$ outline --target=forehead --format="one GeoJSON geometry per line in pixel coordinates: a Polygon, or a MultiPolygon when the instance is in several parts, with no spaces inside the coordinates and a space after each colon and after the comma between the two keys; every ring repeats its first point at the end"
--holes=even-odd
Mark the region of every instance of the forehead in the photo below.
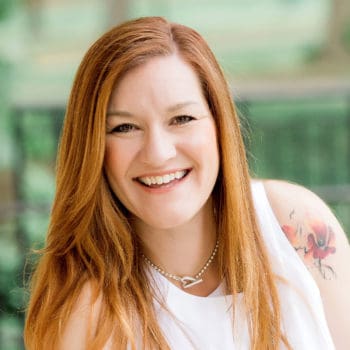
{"type": "Polygon", "coordinates": [[[164,56],[151,58],[145,63],[133,69],[124,75],[116,85],[112,92],[109,103],[109,108],[123,109],[133,107],[137,105],[146,106],[151,103],[156,107],[161,108],[165,108],[170,104],[178,104],[188,100],[194,101],[198,103],[206,103],[199,78],[192,67],[178,55],[175,54],[170,56],[164,56]]]}

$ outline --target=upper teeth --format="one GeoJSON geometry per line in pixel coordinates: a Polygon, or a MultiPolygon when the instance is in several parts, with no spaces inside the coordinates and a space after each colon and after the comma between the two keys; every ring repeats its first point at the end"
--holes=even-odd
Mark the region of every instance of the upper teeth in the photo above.
{"type": "Polygon", "coordinates": [[[175,179],[181,179],[186,174],[186,170],[180,170],[182,171],[178,171],[161,176],[157,176],[143,177],[138,178],[139,181],[149,186],[157,184],[158,185],[166,184],[174,180],[175,179]]]}

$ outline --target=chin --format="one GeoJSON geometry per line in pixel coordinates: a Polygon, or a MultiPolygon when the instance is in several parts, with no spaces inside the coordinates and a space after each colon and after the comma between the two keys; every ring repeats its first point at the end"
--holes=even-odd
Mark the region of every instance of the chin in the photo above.
{"type": "Polygon", "coordinates": [[[165,216],[161,215],[155,218],[153,214],[151,218],[145,218],[140,220],[146,225],[155,229],[162,230],[166,230],[173,229],[177,227],[180,227],[191,221],[192,217],[191,215],[179,215],[174,213],[174,214],[165,216]]]}

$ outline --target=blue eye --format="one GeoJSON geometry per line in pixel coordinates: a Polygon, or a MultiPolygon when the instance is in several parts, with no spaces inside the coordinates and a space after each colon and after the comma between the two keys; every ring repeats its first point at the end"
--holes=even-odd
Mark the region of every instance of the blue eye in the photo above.
{"type": "Polygon", "coordinates": [[[187,115],[181,115],[173,118],[171,124],[176,125],[186,124],[187,123],[193,120],[195,120],[195,118],[191,116],[187,115]]]}
{"type": "Polygon", "coordinates": [[[110,131],[113,133],[127,133],[138,129],[137,128],[135,125],[131,124],[124,123],[126,124],[121,124],[115,127],[110,131]]]}

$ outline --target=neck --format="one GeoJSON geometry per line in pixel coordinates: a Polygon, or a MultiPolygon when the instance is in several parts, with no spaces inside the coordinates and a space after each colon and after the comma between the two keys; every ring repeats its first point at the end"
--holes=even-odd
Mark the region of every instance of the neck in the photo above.
{"type": "MultiPolygon", "coordinates": [[[[207,203],[205,207],[194,217],[188,222],[180,226],[164,229],[150,227],[141,222],[135,222],[134,228],[139,236],[143,245],[144,255],[154,264],[171,274],[179,276],[195,276],[203,267],[212,253],[217,242],[215,220],[212,209],[211,203],[207,203]]],[[[219,285],[216,258],[202,276],[203,282],[185,290],[189,293],[199,295],[207,295],[219,285]]],[[[180,287],[182,283],[169,279],[169,281],[180,287]]]]}

